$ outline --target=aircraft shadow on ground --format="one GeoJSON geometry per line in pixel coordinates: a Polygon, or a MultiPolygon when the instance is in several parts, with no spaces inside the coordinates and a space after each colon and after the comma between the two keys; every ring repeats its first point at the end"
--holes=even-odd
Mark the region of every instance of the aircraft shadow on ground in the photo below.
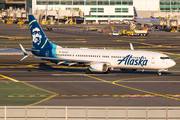
{"type": "MultiPolygon", "coordinates": [[[[52,65],[48,65],[45,63],[40,63],[39,66],[40,67],[36,69],[39,69],[49,71],[55,71],[59,72],[57,71],[66,72],[79,72],[83,74],[85,73],[85,68],[53,68],[52,65]]],[[[143,71],[145,72],[139,71],[138,71],[131,72],[127,71],[113,70],[109,73],[112,74],[121,74],[119,73],[128,74],[153,74],[157,75],[157,71],[143,71]]],[[[170,72],[162,72],[162,75],[169,75],[173,73],[170,72]]],[[[93,72],[93,74],[104,74],[101,72],[93,72]]]]}

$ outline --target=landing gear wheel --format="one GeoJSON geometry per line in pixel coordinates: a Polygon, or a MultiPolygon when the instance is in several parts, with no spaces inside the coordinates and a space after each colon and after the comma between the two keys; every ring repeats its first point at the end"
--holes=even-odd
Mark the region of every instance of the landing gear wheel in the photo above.
{"type": "Polygon", "coordinates": [[[161,76],[162,75],[161,72],[158,72],[158,76],[161,76]]]}
{"type": "Polygon", "coordinates": [[[102,72],[105,74],[109,74],[110,73],[110,69],[109,68],[106,72],[102,72]]]}
{"type": "Polygon", "coordinates": [[[85,74],[91,74],[92,72],[88,69],[90,68],[86,69],[85,74]]]}

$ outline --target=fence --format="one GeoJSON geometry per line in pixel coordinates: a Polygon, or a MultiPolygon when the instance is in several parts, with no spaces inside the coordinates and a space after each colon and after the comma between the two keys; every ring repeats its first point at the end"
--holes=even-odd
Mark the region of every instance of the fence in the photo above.
{"type": "Polygon", "coordinates": [[[76,106],[78,107],[70,106],[26,106],[1,106],[0,109],[0,120],[180,120],[180,107],[86,107],[82,107],[76,106]]]}

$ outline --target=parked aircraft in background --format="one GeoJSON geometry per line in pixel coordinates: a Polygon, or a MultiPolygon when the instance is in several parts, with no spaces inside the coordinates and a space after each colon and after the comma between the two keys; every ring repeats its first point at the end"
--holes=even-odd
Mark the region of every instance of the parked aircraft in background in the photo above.
{"type": "MultiPolygon", "coordinates": [[[[158,75],[161,75],[161,72],[166,70],[176,64],[170,57],[164,54],[156,52],[134,50],[134,49],[131,43],[130,46],[131,50],[118,50],[100,49],[78,48],[64,48],[55,44],[51,43],[46,36],[40,26],[37,22],[33,15],[29,15],[29,22],[31,34],[33,42],[33,48],[29,50],[37,57],[34,58],[40,58],[40,59],[49,61],[58,65],[70,65],[68,66],[82,64],[86,66],[87,68],[85,72],[87,74],[89,74],[93,72],[97,72],[110,73],[110,70],[116,69],[125,70],[130,71],[128,70],[134,71],[138,69],[143,70],[141,71],[148,70],[156,70],[158,71],[158,75]]],[[[20,43],[20,46],[25,56],[25,57],[20,60],[22,60],[28,57],[28,55],[26,51],[20,43]]]]}
{"type": "Polygon", "coordinates": [[[160,26],[160,18],[152,18],[154,17],[148,18],[138,18],[138,17],[135,7],[134,8],[134,20],[133,18],[134,23],[145,25],[152,26],[160,26]]]}

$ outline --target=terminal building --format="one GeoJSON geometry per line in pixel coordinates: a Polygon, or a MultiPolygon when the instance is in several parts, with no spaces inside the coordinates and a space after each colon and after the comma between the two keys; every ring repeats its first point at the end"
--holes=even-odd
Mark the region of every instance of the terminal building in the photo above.
{"type": "Polygon", "coordinates": [[[25,8],[25,0],[0,0],[0,9],[9,9],[7,8],[12,7],[13,9],[18,8],[25,8]]]}
{"type": "Polygon", "coordinates": [[[32,11],[30,12],[34,13],[38,9],[45,9],[47,8],[48,10],[53,9],[59,10],[58,9],[64,10],[71,9],[77,9],[83,11],[84,13],[85,20],[87,21],[89,20],[98,22],[99,21],[118,20],[128,19],[132,19],[134,16],[133,6],[137,9],[138,17],[148,17],[153,16],[154,12],[179,12],[180,10],[180,0],[33,0],[32,3],[32,11]]]}
{"type": "Polygon", "coordinates": [[[117,20],[130,19],[134,18],[134,11],[133,7],[135,7],[138,14],[138,17],[148,17],[153,16],[158,17],[159,15],[166,14],[169,12],[173,13],[179,13],[180,9],[180,0],[0,0],[1,5],[0,8],[4,7],[7,8],[11,5],[15,7],[19,7],[17,6],[21,3],[25,8],[27,13],[37,14],[36,13],[36,11],[39,10],[75,10],[82,11],[84,14],[85,21],[98,22],[105,22],[113,20],[113,21],[117,20]],[[155,13],[160,13],[158,14],[155,13]]]}

